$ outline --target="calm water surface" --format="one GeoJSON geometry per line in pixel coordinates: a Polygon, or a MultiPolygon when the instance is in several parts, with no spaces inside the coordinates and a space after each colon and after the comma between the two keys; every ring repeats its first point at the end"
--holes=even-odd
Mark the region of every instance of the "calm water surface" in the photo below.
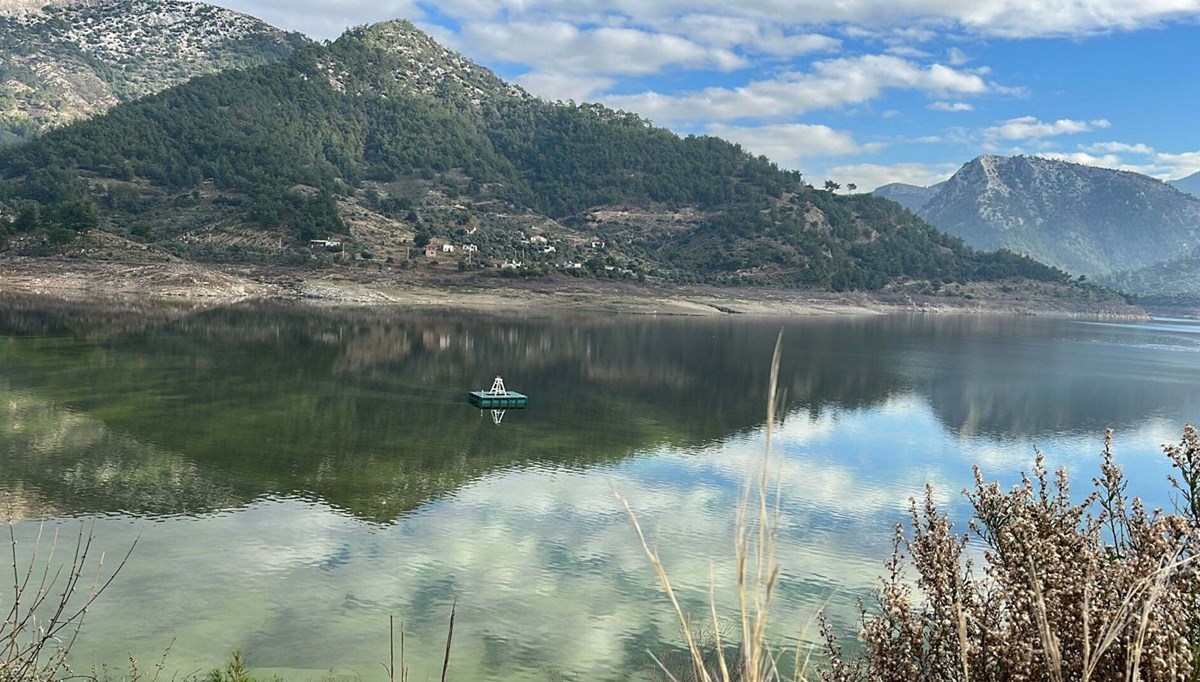
{"type": "Polygon", "coordinates": [[[733,609],[732,514],[744,479],[761,458],[767,375],[775,335],[785,328],[781,380],[787,407],[775,440],[783,491],[782,582],[774,617],[781,646],[818,637],[809,619],[824,604],[838,627],[853,631],[856,599],[869,594],[909,500],[931,480],[948,507],[960,515],[973,464],[1009,483],[1030,466],[1035,446],[1073,472],[1079,488],[1092,476],[1105,427],[1116,428],[1116,448],[1138,494],[1166,506],[1164,442],[1177,441],[1183,423],[1200,418],[1200,324],[1175,319],[1123,324],[999,317],[898,316],[828,319],[666,319],[639,317],[498,318],[445,312],[335,311],[256,306],[194,312],[176,308],[128,312],[16,299],[0,304],[0,507],[28,553],[41,524],[68,534],[95,520],[97,540],[111,555],[139,541],[130,562],[92,612],[74,653],[77,668],[97,662],[156,661],[170,645],[169,670],[206,671],[240,648],[257,670],[302,680],[334,675],[383,679],[389,613],[404,622],[414,679],[438,676],[451,602],[459,602],[450,677],[461,680],[636,679],[677,642],[675,622],[613,491],[628,497],[691,608],[702,609],[714,575],[722,609],[733,609]],[[465,404],[465,390],[487,387],[497,372],[532,400],[530,409],[493,415],[465,404]]]}

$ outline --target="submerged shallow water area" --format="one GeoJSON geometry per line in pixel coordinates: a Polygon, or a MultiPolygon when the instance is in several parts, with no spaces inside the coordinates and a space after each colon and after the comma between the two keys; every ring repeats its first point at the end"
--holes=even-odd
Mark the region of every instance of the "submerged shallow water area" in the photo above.
{"type": "Polygon", "coordinates": [[[858,598],[868,598],[910,501],[931,481],[944,503],[965,522],[964,489],[978,464],[988,478],[1014,483],[1041,449],[1053,466],[1066,466],[1080,491],[1094,475],[1105,428],[1115,428],[1114,446],[1135,491],[1153,506],[1169,506],[1161,444],[1178,441],[1183,424],[1200,414],[1200,323],[1180,320],[1110,323],[1016,317],[902,315],[830,318],[493,317],[445,311],[331,310],[260,304],[213,310],[161,307],[134,311],[23,299],[0,302],[0,505],[27,558],[39,531],[64,543],[90,524],[109,565],[137,540],[129,563],[92,610],[71,655],[77,671],[102,662],[121,668],[132,653],[145,667],[169,649],[168,671],[201,674],[241,649],[255,671],[291,679],[386,678],[389,615],[404,625],[407,661],[415,679],[440,676],[447,620],[457,600],[451,680],[639,679],[680,645],[675,620],[615,493],[628,498],[688,608],[705,614],[711,577],[722,613],[736,608],[732,537],[742,484],[762,458],[769,364],[777,333],[783,330],[780,388],[785,406],[772,445],[781,480],[781,582],[772,617],[778,648],[819,639],[811,617],[820,608],[852,639],[858,598]],[[465,402],[467,390],[487,389],[497,373],[531,400],[525,410],[481,411],[465,402]]]}

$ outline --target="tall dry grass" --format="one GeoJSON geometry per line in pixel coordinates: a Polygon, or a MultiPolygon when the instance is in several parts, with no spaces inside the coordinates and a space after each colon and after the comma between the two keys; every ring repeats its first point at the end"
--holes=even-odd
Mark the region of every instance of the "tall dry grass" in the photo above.
{"type": "Polygon", "coordinates": [[[770,455],[778,402],[777,388],[782,342],[782,331],[774,347],[767,397],[767,416],[764,452],[760,470],[747,478],[736,513],[733,554],[736,563],[738,615],[734,629],[738,641],[729,642],[721,635],[728,630],[717,614],[715,587],[710,581],[709,611],[699,622],[683,609],[676,595],[669,575],[658,554],[649,544],[634,511],[623,497],[616,494],[627,513],[641,545],[677,617],[688,653],[687,661],[670,667],[656,656],[655,661],[663,675],[673,682],[766,682],[785,679],[804,680],[806,658],[797,655],[792,669],[786,675],[779,669],[778,658],[769,643],[768,616],[780,573],[780,566],[776,560],[780,509],[779,478],[772,475],[774,464],[770,455]]]}
{"type": "Polygon", "coordinates": [[[1127,481],[1111,450],[1111,430],[1105,436],[1098,475],[1082,502],[1073,502],[1065,470],[1051,474],[1039,452],[1031,472],[1014,489],[1004,491],[976,468],[974,489],[964,491],[974,514],[961,534],[936,504],[929,486],[922,502],[912,501],[909,525],[896,528],[894,548],[871,606],[862,605],[861,646],[846,655],[839,634],[822,618],[825,647],[818,667],[797,650],[791,670],[781,671],[771,647],[768,616],[781,569],[775,559],[780,497],[771,451],[781,339],[777,339],[768,390],[766,438],[761,468],[750,475],[738,509],[733,556],[737,569],[737,585],[711,586],[708,613],[691,614],[682,607],[663,562],[647,540],[631,506],[618,495],[677,618],[688,655],[683,663],[655,660],[664,678],[677,682],[796,682],[819,679],[829,682],[1110,681],[1117,682],[1200,681],[1200,436],[1188,425],[1179,444],[1164,448],[1176,471],[1169,480],[1176,501],[1173,512],[1152,511],[1127,494],[1127,481]],[[732,643],[720,635],[727,631],[715,608],[717,588],[735,590],[739,606],[732,643]]]}

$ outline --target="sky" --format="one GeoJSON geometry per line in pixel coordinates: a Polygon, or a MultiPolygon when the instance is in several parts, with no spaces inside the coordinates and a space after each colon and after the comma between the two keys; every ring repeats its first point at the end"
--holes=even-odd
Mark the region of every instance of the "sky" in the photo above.
{"type": "Polygon", "coordinates": [[[893,181],[927,185],[946,179],[964,163],[981,154],[1030,154],[1143,173],[1166,180],[1200,172],[1200,128],[1193,119],[1200,107],[1200,0],[439,0],[290,0],[220,0],[219,4],[318,39],[334,39],[347,27],[393,18],[409,19],[447,46],[546,99],[598,102],[639,114],[681,134],[711,134],[736,142],[819,185],[827,179],[865,191],[893,181]]]}

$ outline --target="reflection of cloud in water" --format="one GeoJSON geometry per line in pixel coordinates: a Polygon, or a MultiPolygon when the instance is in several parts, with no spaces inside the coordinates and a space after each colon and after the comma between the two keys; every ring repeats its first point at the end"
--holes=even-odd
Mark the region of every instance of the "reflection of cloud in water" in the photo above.
{"type": "MultiPolygon", "coordinates": [[[[150,660],[175,637],[171,666],[184,671],[207,668],[241,647],[256,665],[292,676],[311,676],[332,666],[378,679],[385,652],[388,613],[406,622],[410,658],[419,670],[432,670],[439,658],[451,599],[460,601],[453,668],[461,679],[545,679],[544,665],[592,679],[617,679],[650,660],[646,653],[676,641],[674,619],[613,491],[628,497],[688,607],[703,613],[711,574],[725,615],[734,612],[733,518],[745,475],[760,463],[762,439],[760,432],[703,450],[660,450],[620,464],[585,471],[548,468],[516,469],[476,482],[387,526],[365,524],[322,503],[288,497],[262,500],[237,512],[141,525],[121,518],[100,520],[98,538],[114,552],[141,531],[141,542],[126,572],[94,610],[77,653],[84,657],[119,661],[132,642],[140,659],[150,660]]],[[[779,561],[784,571],[771,619],[786,646],[826,600],[837,623],[852,628],[855,599],[874,587],[895,521],[903,520],[908,501],[931,479],[954,510],[964,507],[956,492],[970,483],[970,465],[992,446],[980,441],[963,441],[963,452],[952,456],[910,436],[937,420],[921,403],[897,400],[884,410],[828,412],[817,418],[791,414],[776,432],[777,462],[784,499],[779,561]]],[[[997,458],[987,464],[990,476],[1012,477],[1031,462],[1031,456],[997,458]]],[[[1129,438],[1157,440],[1171,431],[1167,425],[1153,423],[1129,438]]],[[[1071,456],[1068,465],[1083,463],[1087,456],[1071,456]]]]}
{"type": "MultiPolygon", "coordinates": [[[[331,665],[373,677],[386,646],[386,615],[393,612],[408,624],[412,661],[437,661],[450,600],[460,599],[454,664],[461,677],[475,679],[542,679],[544,664],[592,678],[616,677],[649,660],[644,651],[676,638],[673,618],[613,491],[627,496],[672,575],[683,600],[693,609],[703,609],[711,573],[725,614],[734,612],[733,518],[745,475],[758,466],[762,445],[761,432],[704,450],[661,450],[618,465],[586,471],[540,468],[514,470],[476,482],[387,526],[367,525],[321,504],[293,498],[265,499],[240,512],[146,525],[134,563],[95,611],[81,651],[113,660],[112,642],[145,641],[148,648],[165,644],[139,636],[151,631],[177,635],[173,666],[209,666],[238,646],[259,666],[324,670],[331,665]]],[[[914,401],[895,400],[884,410],[828,412],[819,417],[791,414],[776,432],[777,462],[784,499],[779,560],[785,570],[773,618],[786,644],[826,599],[837,621],[852,625],[854,599],[871,590],[890,547],[891,525],[904,518],[908,502],[932,478],[941,496],[961,510],[957,491],[970,483],[970,463],[987,452],[987,444],[967,440],[960,455],[951,457],[910,436],[936,421],[929,409],[914,401]]],[[[102,521],[100,538],[115,548],[135,529],[125,520],[102,521]]],[[[1031,455],[988,461],[989,472],[1004,478],[1028,466],[1031,455]]],[[[1170,430],[1153,424],[1130,438],[1156,438],[1170,430]]]]}
{"type": "MultiPolygon", "coordinates": [[[[134,561],[93,613],[79,653],[114,660],[113,642],[144,642],[143,658],[166,644],[145,633],[170,633],[177,638],[171,664],[181,669],[213,665],[235,647],[243,648],[256,666],[355,670],[372,679],[386,649],[386,614],[394,613],[409,624],[411,661],[437,662],[451,599],[460,600],[453,665],[462,679],[544,679],[543,663],[592,679],[617,678],[650,659],[644,652],[676,640],[674,619],[613,490],[621,492],[636,510],[653,545],[659,549],[683,600],[699,612],[706,603],[711,572],[724,613],[734,613],[733,518],[745,475],[761,461],[761,436],[750,436],[706,451],[663,451],[598,471],[539,469],[514,470],[470,485],[387,526],[365,525],[322,504],[291,498],[263,500],[240,512],[145,525],[134,561]]],[[[808,622],[815,609],[830,599],[833,617],[849,627],[855,597],[871,589],[888,548],[889,528],[879,517],[894,519],[925,481],[918,474],[874,480],[837,461],[835,423],[862,420],[857,414],[790,419],[777,433],[784,517],[779,559],[785,571],[772,617],[786,644],[808,622]]],[[[138,527],[125,520],[104,520],[97,533],[107,546],[120,547],[138,527]]]]}

